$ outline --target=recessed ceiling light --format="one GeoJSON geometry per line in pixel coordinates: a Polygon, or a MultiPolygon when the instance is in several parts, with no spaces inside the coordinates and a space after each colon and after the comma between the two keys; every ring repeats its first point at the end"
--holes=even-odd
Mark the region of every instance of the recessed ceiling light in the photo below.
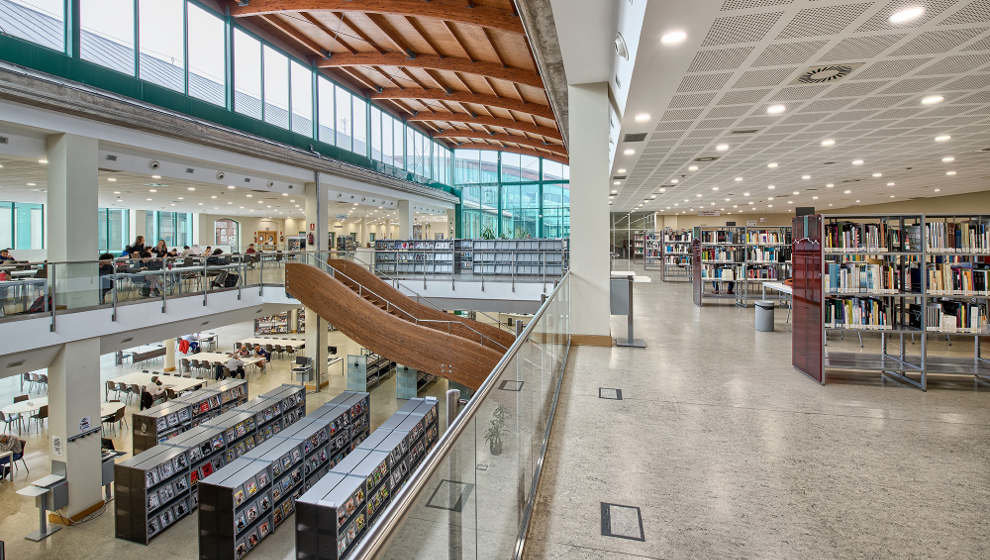
{"type": "Polygon", "coordinates": [[[817,200],[820,198],[817,196],[812,196],[812,200],[817,200]]]}
{"type": "Polygon", "coordinates": [[[938,135],[933,139],[937,142],[946,142],[950,140],[952,136],[948,135],[938,135]]]}
{"type": "Polygon", "coordinates": [[[177,205],[174,203],[170,203],[170,206],[174,206],[173,207],[177,205]]]}
{"type": "Polygon", "coordinates": [[[626,173],[628,171],[624,168],[619,168],[618,170],[617,168],[617,173],[622,174],[626,173]]]}
{"type": "Polygon", "coordinates": [[[701,198],[702,196],[702,194],[698,193],[697,195],[696,193],[696,198],[701,198]]]}
{"type": "Polygon", "coordinates": [[[652,200],[657,198],[657,195],[653,194],[655,195],[651,195],[650,194],[649,199],[652,200]]]}
{"type": "Polygon", "coordinates": [[[44,158],[42,158],[38,160],[38,163],[44,165],[48,164],[48,160],[44,158]]]}
{"type": "Polygon", "coordinates": [[[851,162],[853,166],[859,166],[864,164],[864,160],[860,159],[856,159],[851,162]]]}
{"type": "Polygon", "coordinates": [[[696,171],[699,169],[697,165],[692,165],[688,167],[688,171],[696,171]]]}
{"type": "Polygon", "coordinates": [[[773,208],[773,204],[768,204],[767,207],[769,208],[773,208]]]}
{"type": "Polygon", "coordinates": [[[833,139],[825,139],[820,142],[821,147],[830,147],[835,145],[836,141],[833,139]]]}
{"type": "Polygon", "coordinates": [[[113,177],[108,177],[107,180],[109,182],[116,182],[117,180],[117,178],[113,177]]]}
{"type": "Polygon", "coordinates": [[[826,188],[833,188],[834,186],[834,184],[832,183],[828,183],[824,186],[826,186],[826,188]]]}
{"type": "Polygon", "coordinates": [[[858,199],[855,201],[857,204],[861,202],[860,199],[858,199]]]}
{"type": "Polygon", "coordinates": [[[671,180],[672,185],[673,184],[677,184],[679,183],[679,179],[675,179],[677,178],[671,180]]]}
{"type": "Polygon", "coordinates": [[[713,191],[719,191],[719,187],[715,186],[710,189],[713,191]]]}
{"type": "Polygon", "coordinates": [[[945,175],[952,176],[956,175],[956,171],[952,170],[953,171],[947,171],[945,175]]]}
{"type": "Polygon", "coordinates": [[[888,182],[886,185],[886,186],[891,187],[895,186],[895,183],[893,182],[888,182]]]}
{"type": "Polygon", "coordinates": [[[196,188],[194,187],[187,187],[187,191],[189,191],[191,192],[196,190],[196,188]]]}
{"type": "Polygon", "coordinates": [[[613,195],[617,195],[618,193],[618,191],[616,190],[612,190],[610,194],[613,195]]]}
{"type": "Polygon", "coordinates": [[[810,175],[806,174],[804,175],[802,175],[801,178],[803,180],[808,180],[812,177],[810,175]]]}
{"type": "Polygon", "coordinates": [[[775,197],[774,196],[770,196],[769,195],[768,200],[775,200],[775,197]]]}
{"type": "Polygon", "coordinates": [[[878,172],[874,172],[873,174],[872,172],[872,177],[877,178],[882,177],[882,173],[878,172]]]}
{"type": "Polygon", "coordinates": [[[793,204],[793,201],[792,200],[788,200],[787,203],[788,204],[793,204]]]}
{"type": "Polygon", "coordinates": [[[219,197],[216,195],[211,195],[211,199],[216,199],[219,197]]]}
{"type": "Polygon", "coordinates": [[[635,154],[635,150],[631,148],[626,148],[623,153],[628,156],[630,155],[634,155],[635,154]]]}
{"type": "Polygon", "coordinates": [[[283,197],[287,197],[288,195],[288,193],[282,193],[282,194],[283,197]]]}
{"type": "Polygon", "coordinates": [[[716,151],[723,152],[728,150],[729,149],[729,145],[725,143],[721,143],[715,146],[716,151]]]}
{"type": "Polygon", "coordinates": [[[227,204],[227,205],[231,205],[233,204],[232,201],[228,201],[227,204]]]}
{"type": "Polygon", "coordinates": [[[122,193],[119,191],[113,191],[113,194],[118,195],[122,193]]]}
{"type": "Polygon", "coordinates": [[[952,156],[946,156],[941,159],[941,161],[944,163],[950,163],[955,161],[955,158],[952,156]]]}
{"type": "Polygon", "coordinates": [[[613,181],[613,185],[617,185],[616,186],[621,184],[621,181],[617,180],[615,181],[613,181]]]}
{"type": "Polygon", "coordinates": [[[766,112],[771,115],[780,114],[786,111],[786,106],[782,104],[775,104],[767,107],[766,112]]]}
{"type": "Polygon", "coordinates": [[[660,40],[663,45],[668,46],[674,46],[683,43],[686,39],[687,35],[685,31],[681,30],[673,30],[666,32],[662,35],[660,40]]]}
{"type": "Polygon", "coordinates": [[[146,198],[146,201],[152,201],[152,198],[146,198]]]}
{"type": "Polygon", "coordinates": [[[157,189],[149,189],[149,192],[153,193],[157,193],[157,189]]]}
{"type": "Polygon", "coordinates": [[[184,197],[180,196],[176,198],[178,199],[176,200],[184,200],[184,197]]]}
{"type": "Polygon", "coordinates": [[[252,198],[253,196],[253,195],[249,193],[247,194],[246,195],[247,198],[252,198]]]}
{"type": "Polygon", "coordinates": [[[775,185],[771,185],[773,184],[767,186],[768,190],[773,190],[775,189],[775,185]]]}
{"type": "Polygon", "coordinates": [[[799,195],[799,191],[792,191],[792,194],[795,195],[799,195]]]}
{"type": "Polygon", "coordinates": [[[239,209],[244,209],[244,206],[239,206],[239,209]]]}
{"type": "Polygon", "coordinates": [[[742,182],[743,180],[743,178],[738,176],[734,178],[735,183],[736,182],[742,182]]]}
{"type": "Polygon", "coordinates": [[[777,162],[771,162],[767,164],[767,167],[773,169],[778,168],[778,166],[779,166],[777,162]]]}
{"type": "Polygon", "coordinates": [[[937,104],[944,101],[944,97],[940,95],[932,95],[921,98],[921,104],[926,105],[932,105],[937,104]]]}
{"type": "Polygon", "coordinates": [[[202,202],[197,203],[199,206],[201,206],[205,203],[202,202]]]}
{"type": "Polygon", "coordinates": [[[940,188],[936,188],[932,190],[935,192],[940,192],[941,190],[940,188]]]}
{"type": "Polygon", "coordinates": [[[842,192],[845,194],[851,194],[851,190],[849,189],[847,189],[842,192]]]}
{"type": "Polygon", "coordinates": [[[749,197],[750,196],[750,192],[746,191],[748,192],[744,192],[743,194],[745,197],[749,197]]]}
{"type": "Polygon", "coordinates": [[[658,192],[663,193],[667,192],[666,191],[666,189],[662,187],[659,190],[658,188],[658,192]]]}
{"type": "Polygon", "coordinates": [[[891,24],[898,25],[908,23],[922,16],[925,12],[925,8],[921,6],[912,6],[895,11],[888,18],[891,24]]]}
{"type": "Polygon", "coordinates": [[[151,178],[156,179],[161,179],[162,177],[162,176],[157,174],[153,174],[152,176],[151,174],[151,178]]]}
{"type": "Polygon", "coordinates": [[[640,113],[635,115],[634,120],[637,122],[641,123],[650,121],[651,117],[652,116],[648,113],[640,113]]]}
{"type": "Polygon", "coordinates": [[[752,201],[749,201],[748,203],[749,205],[753,205],[756,204],[752,201]]]}
{"type": "Polygon", "coordinates": [[[26,186],[32,187],[36,186],[36,183],[32,182],[28,182],[27,181],[26,186]]]}

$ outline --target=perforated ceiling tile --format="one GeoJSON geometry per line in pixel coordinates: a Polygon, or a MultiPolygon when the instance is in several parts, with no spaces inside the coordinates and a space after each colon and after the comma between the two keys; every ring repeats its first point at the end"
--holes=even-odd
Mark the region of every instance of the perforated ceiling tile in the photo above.
{"type": "Polygon", "coordinates": [[[854,111],[844,111],[831,115],[828,120],[832,122],[848,122],[857,121],[871,117],[876,111],[860,110],[856,110],[854,111]]]}
{"type": "Polygon", "coordinates": [[[981,51],[990,50],[990,34],[986,37],[978,40],[963,46],[961,50],[966,51],[981,51]]]}
{"type": "Polygon", "coordinates": [[[754,104],[763,99],[772,90],[768,89],[754,89],[750,90],[739,90],[729,91],[720,98],[717,103],[719,105],[754,104]]]}
{"type": "Polygon", "coordinates": [[[717,93],[711,92],[709,93],[702,93],[696,94],[680,95],[673,97],[668,105],[668,109],[676,109],[694,107],[704,107],[711,103],[717,93]]]}
{"type": "Polygon", "coordinates": [[[795,0],[724,0],[720,9],[720,11],[727,11],[778,6],[790,4],[795,0]]]}
{"type": "Polygon", "coordinates": [[[712,108],[705,114],[705,118],[715,118],[738,117],[743,115],[749,112],[752,106],[738,105],[736,106],[720,106],[712,108]]]}
{"type": "Polygon", "coordinates": [[[700,129],[727,129],[732,127],[735,123],[737,119],[733,118],[724,118],[720,119],[710,119],[701,121],[695,126],[700,129]]]}
{"type": "Polygon", "coordinates": [[[915,75],[958,74],[966,73],[990,63],[990,52],[962,55],[948,56],[918,71],[915,75]]]}
{"type": "Polygon", "coordinates": [[[743,73],[737,81],[732,86],[733,89],[754,87],[771,86],[777,86],[784,82],[798,67],[793,67],[776,68],[763,70],[753,70],[743,73]]]}
{"type": "Polygon", "coordinates": [[[934,54],[946,52],[970,40],[987,30],[983,28],[971,28],[969,29],[954,29],[925,32],[912,39],[891,53],[895,56],[900,56],[920,54],[934,54]]]}
{"type": "Polygon", "coordinates": [[[722,17],[715,19],[701,46],[705,47],[719,45],[756,42],[762,39],[780,18],[783,12],[764,12],[746,15],[722,17]]]}
{"type": "Polygon", "coordinates": [[[947,77],[929,77],[925,78],[910,78],[901,80],[880,92],[884,94],[905,94],[935,91],[940,84],[946,81],[947,77]]]}
{"type": "Polygon", "coordinates": [[[907,119],[916,116],[919,112],[917,108],[913,107],[909,108],[897,108],[889,109],[878,114],[876,118],[883,119],[907,119]]]}
{"type": "Polygon", "coordinates": [[[688,72],[710,72],[714,71],[736,69],[743,63],[752,51],[753,47],[743,47],[713,50],[701,51],[697,53],[688,69],[688,72]]]}
{"type": "Polygon", "coordinates": [[[822,95],[824,97],[842,97],[855,96],[857,97],[867,95],[889,83],[889,81],[875,81],[855,82],[841,83],[837,85],[831,90],[822,95]]]}
{"type": "Polygon", "coordinates": [[[785,39],[807,37],[815,37],[834,34],[843,31],[847,26],[858,18],[872,4],[868,3],[851,4],[803,9],[797,13],[784,30],[778,35],[777,39],[785,39]]]}
{"type": "Polygon", "coordinates": [[[678,122],[660,121],[655,129],[657,131],[674,131],[685,130],[690,127],[690,121],[676,121],[678,122]]]}
{"type": "Polygon", "coordinates": [[[867,32],[897,30],[913,27],[920,27],[931,21],[951,7],[957,4],[959,0],[926,0],[922,3],[925,9],[924,15],[910,22],[894,25],[889,21],[890,16],[897,11],[905,8],[919,5],[918,0],[892,0],[874,14],[862,25],[855,31],[860,33],[867,32]]]}
{"type": "Polygon", "coordinates": [[[990,104],[990,91],[983,91],[981,92],[973,93],[957,99],[955,103],[965,104],[976,103],[985,103],[990,104]]]}
{"type": "Polygon", "coordinates": [[[912,96],[906,95],[888,95],[886,96],[879,96],[863,99],[847,108],[857,110],[860,109],[883,109],[890,108],[912,96]]]}
{"type": "Polygon", "coordinates": [[[852,60],[861,60],[875,57],[908,35],[904,34],[888,34],[862,37],[846,38],[842,40],[820,58],[818,62],[832,62],[852,60]]]}
{"type": "Polygon", "coordinates": [[[661,120],[664,121],[675,121],[692,120],[696,118],[701,114],[702,108],[691,108],[687,109],[669,110],[665,112],[661,120]]]}
{"type": "Polygon", "coordinates": [[[830,87],[832,84],[814,84],[816,85],[798,86],[794,86],[783,88],[771,97],[770,101],[788,101],[809,99],[816,96],[830,87]]]}
{"type": "Polygon", "coordinates": [[[873,63],[866,67],[860,69],[856,74],[855,79],[860,80],[866,79],[889,78],[898,78],[909,74],[918,68],[931,61],[934,57],[926,57],[924,58],[917,58],[897,60],[885,60],[873,63]]]}
{"type": "Polygon", "coordinates": [[[819,41],[773,44],[766,48],[752,65],[755,67],[784,65],[788,64],[803,63],[810,59],[814,54],[827,44],[827,41],[819,40],[819,41]]]}
{"type": "Polygon", "coordinates": [[[807,124],[819,121],[825,116],[817,113],[808,113],[806,114],[798,114],[792,115],[783,120],[781,124],[807,124]]]}
{"type": "Polygon", "coordinates": [[[753,116],[742,120],[737,125],[741,127],[747,127],[760,128],[768,126],[775,123],[777,119],[776,117],[753,116]]]}
{"type": "Polygon", "coordinates": [[[684,93],[708,91],[721,89],[733,74],[731,71],[725,73],[709,74],[687,75],[682,79],[676,93],[684,93]]]}
{"type": "Polygon", "coordinates": [[[975,0],[945,19],[941,24],[948,25],[957,25],[990,22],[990,0],[975,0]]]}
{"type": "Polygon", "coordinates": [[[976,74],[957,79],[942,86],[942,89],[949,90],[975,90],[990,87],[990,74],[976,74]]]}

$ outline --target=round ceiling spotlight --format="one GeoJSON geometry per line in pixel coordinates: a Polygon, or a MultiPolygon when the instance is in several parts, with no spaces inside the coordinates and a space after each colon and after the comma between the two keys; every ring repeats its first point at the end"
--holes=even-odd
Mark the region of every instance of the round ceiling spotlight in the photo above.
{"type": "Polygon", "coordinates": [[[717,150],[715,151],[723,152],[728,150],[730,145],[723,143],[716,145],[715,149],[717,150]]]}
{"type": "Polygon", "coordinates": [[[672,30],[665,33],[661,36],[661,44],[668,46],[672,46],[681,44],[686,40],[687,36],[686,32],[682,30],[672,30]]]}
{"type": "Polygon", "coordinates": [[[948,135],[939,135],[934,137],[934,141],[939,142],[946,142],[950,140],[952,136],[948,135]]]}
{"type": "Polygon", "coordinates": [[[614,48],[617,55],[621,58],[625,60],[629,60],[629,53],[625,39],[621,33],[617,33],[613,43],[614,48]]]}
{"type": "Polygon", "coordinates": [[[931,95],[922,98],[921,103],[923,105],[934,105],[940,103],[944,101],[944,97],[940,95],[931,95]]]}
{"type": "Polygon", "coordinates": [[[831,147],[835,145],[836,141],[833,139],[825,139],[820,142],[821,147],[831,147]]]}
{"type": "Polygon", "coordinates": [[[780,114],[786,112],[786,106],[782,104],[777,104],[769,106],[766,110],[767,114],[774,115],[780,114]]]}
{"type": "Polygon", "coordinates": [[[825,83],[838,80],[847,76],[853,71],[853,67],[845,64],[833,64],[829,65],[817,66],[808,69],[797,78],[800,83],[814,84],[825,83]]]}
{"type": "Polygon", "coordinates": [[[888,19],[892,25],[902,25],[915,20],[922,16],[925,12],[925,8],[921,6],[912,6],[895,11],[891,14],[888,19]]]}

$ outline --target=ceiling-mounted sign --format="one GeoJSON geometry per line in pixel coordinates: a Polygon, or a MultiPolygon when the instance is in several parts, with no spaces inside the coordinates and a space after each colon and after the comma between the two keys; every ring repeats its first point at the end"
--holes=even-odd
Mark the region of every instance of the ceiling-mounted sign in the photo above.
{"type": "Polygon", "coordinates": [[[720,216],[720,211],[716,210],[701,210],[696,214],[699,216],[720,216]]]}
{"type": "Polygon", "coordinates": [[[747,220],[746,225],[751,227],[756,226],[757,226],[757,220],[747,220]]]}

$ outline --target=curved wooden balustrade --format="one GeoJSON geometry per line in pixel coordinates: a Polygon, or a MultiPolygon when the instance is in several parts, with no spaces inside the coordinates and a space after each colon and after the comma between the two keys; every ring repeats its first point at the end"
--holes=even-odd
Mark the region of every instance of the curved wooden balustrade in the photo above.
{"type": "MultiPolygon", "coordinates": [[[[443,377],[474,389],[479,387],[495,366],[504,352],[455,334],[445,332],[446,326],[427,327],[399,317],[393,305],[389,304],[390,312],[364,297],[342,281],[313,266],[299,263],[285,263],[286,290],[295,298],[330,322],[339,330],[362,346],[387,358],[415,369],[443,377]]],[[[405,302],[416,303],[403,296],[405,302]]]]}

